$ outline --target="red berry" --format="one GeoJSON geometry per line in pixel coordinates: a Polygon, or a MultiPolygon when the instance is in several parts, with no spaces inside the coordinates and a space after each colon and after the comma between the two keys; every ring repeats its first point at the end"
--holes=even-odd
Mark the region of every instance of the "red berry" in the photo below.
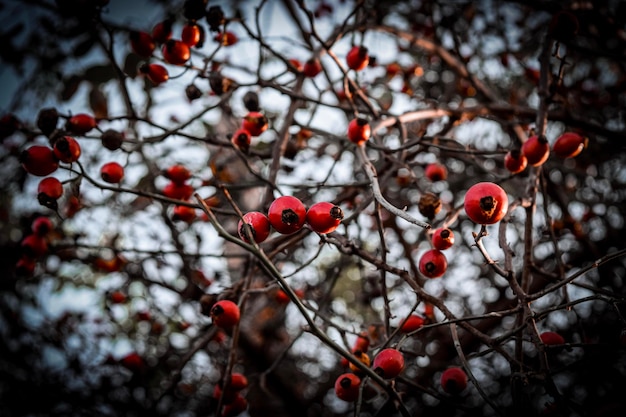
{"type": "Polygon", "coordinates": [[[263,213],[254,211],[253,212],[249,212],[243,215],[243,220],[239,221],[237,230],[240,237],[244,242],[251,243],[247,237],[245,229],[243,226],[244,222],[250,226],[252,237],[256,243],[260,243],[266,240],[270,233],[271,227],[269,220],[263,213]]]}
{"type": "Polygon", "coordinates": [[[248,386],[248,381],[245,375],[244,375],[240,373],[232,373],[230,383],[228,388],[236,391],[240,391],[244,389],[248,386]]]}
{"type": "Polygon", "coordinates": [[[242,152],[247,153],[249,149],[251,141],[251,136],[250,132],[243,128],[241,128],[234,133],[231,139],[231,143],[236,147],[242,151],[242,152]]]}
{"type": "Polygon", "coordinates": [[[425,323],[425,319],[417,315],[413,314],[407,318],[404,322],[401,327],[401,331],[405,333],[409,333],[418,329],[422,327],[425,323]]]}
{"type": "Polygon", "coordinates": [[[45,237],[53,228],[52,222],[49,218],[44,216],[40,216],[35,219],[32,224],[31,227],[33,233],[39,236],[45,237]]]}
{"type": "Polygon", "coordinates": [[[224,417],[233,417],[237,416],[242,413],[247,409],[248,405],[247,401],[240,393],[236,393],[235,398],[229,403],[224,406],[221,416],[224,417]]]}
{"type": "Polygon", "coordinates": [[[140,67],[140,72],[146,76],[154,85],[159,85],[165,82],[169,79],[169,74],[167,69],[162,65],[153,63],[151,64],[145,64],[140,67]]]}
{"type": "Polygon", "coordinates": [[[151,36],[151,35],[145,32],[131,31],[130,34],[131,47],[134,52],[139,55],[143,57],[147,57],[151,56],[156,46],[154,41],[151,36]]]}
{"type": "Polygon", "coordinates": [[[369,58],[368,49],[362,46],[354,46],[348,53],[346,57],[347,64],[349,68],[354,70],[359,71],[363,69],[367,66],[369,62],[369,58]]]}
{"type": "Polygon", "coordinates": [[[446,272],[447,268],[447,260],[444,254],[440,250],[436,249],[432,249],[424,253],[420,259],[419,264],[419,269],[422,274],[428,278],[435,278],[440,277],[446,272]]]}
{"type": "Polygon", "coordinates": [[[125,293],[121,291],[113,291],[109,296],[111,302],[115,304],[119,304],[124,303],[127,299],[127,297],[125,293]]]}
{"type": "Polygon", "coordinates": [[[77,135],[81,135],[85,134],[96,127],[97,123],[94,117],[88,114],[83,113],[79,113],[71,117],[66,123],[66,129],[77,135]]]}
{"type": "Polygon", "coordinates": [[[163,190],[163,194],[167,197],[174,199],[185,200],[189,199],[192,195],[194,191],[193,187],[187,184],[182,183],[182,184],[172,181],[166,185],[163,190]]]}
{"type": "Polygon", "coordinates": [[[314,78],[316,76],[322,71],[322,67],[320,61],[316,58],[312,58],[308,60],[307,60],[304,65],[302,71],[305,76],[310,78],[314,78]]]}
{"type": "Polygon", "coordinates": [[[291,65],[295,68],[296,72],[301,72],[304,70],[304,66],[303,65],[299,60],[293,58],[288,60],[291,65]]]}
{"type": "Polygon", "coordinates": [[[441,378],[441,385],[443,390],[448,393],[454,395],[458,394],[464,390],[467,386],[468,379],[466,373],[460,368],[456,367],[452,367],[447,369],[442,373],[441,378]]]}
{"type": "Polygon", "coordinates": [[[540,334],[540,338],[542,342],[546,345],[560,345],[565,343],[565,339],[559,334],[555,332],[549,331],[547,331],[540,334]]]}
{"type": "Polygon", "coordinates": [[[221,300],[214,304],[210,312],[214,325],[224,329],[230,329],[238,323],[240,319],[240,310],[236,303],[229,300],[221,300]]]}
{"type": "Polygon", "coordinates": [[[58,208],[57,204],[57,200],[63,195],[63,185],[57,178],[53,177],[48,177],[41,180],[38,186],[38,195],[37,197],[40,204],[46,207],[48,207],[54,210],[58,208]]]}
{"type": "Polygon", "coordinates": [[[268,218],[270,223],[279,233],[286,234],[291,234],[296,232],[302,228],[306,219],[306,208],[302,202],[297,198],[292,196],[282,196],[273,201],[268,210],[268,218]]]}
{"type": "Polygon", "coordinates": [[[174,183],[178,185],[182,185],[186,181],[191,178],[191,173],[185,166],[181,165],[173,165],[168,168],[165,172],[165,177],[169,179],[174,183]]]}
{"type": "Polygon", "coordinates": [[[169,19],[167,19],[158,23],[153,27],[152,34],[152,38],[158,43],[163,43],[170,39],[172,34],[172,26],[173,22],[169,19]]]}
{"type": "Polygon", "coordinates": [[[390,379],[394,378],[400,374],[404,367],[404,359],[402,353],[393,348],[388,348],[381,350],[375,358],[373,364],[373,370],[385,379],[390,379]]]}
{"type": "Polygon", "coordinates": [[[233,32],[227,31],[225,32],[221,32],[219,33],[214,37],[215,41],[219,42],[220,43],[225,47],[231,46],[237,43],[238,39],[238,38],[233,32]]]}
{"type": "Polygon", "coordinates": [[[130,370],[134,372],[139,372],[143,370],[145,366],[145,362],[141,356],[135,352],[131,352],[125,356],[120,360],[121,365],[130,370]]]}
{"type": "Polygon", "coordinates": [[[507,212],[508,208],[508,198],[506,193],[501,187],[494,183],[488,182],[481,182],[472,186],[465,195],[464,202],[464,208],[469,218],[476,223],[481,224],[494,224],[501,220],[507,212]]]}
{"type": "Polygon", "coordinates": [[[451,229],[445,228],[439,228],[433,233],[432,240],[433,245],[435,249],[441,250],[445,250],[453,246],[454,242],[454,234],[451,229]]]}
{"type": "Polygon", "coordinates": [[[358,397],[359,393],[359,389],[361,382],[360,378],[356,375],[351,373],[346,373],[341,375],[337,378],[334,386],[337,397],[345,401],[350,402],[356,401],[358,397]]]}
{"type": "Polygon", "coordinates": [[[188,23],[183,27],[182,31],[181,40],[190,47],[196,46],[201,40],[202,30],[200,26],[194,23],[188,23]]]}
{"type": "Polygon", "coordinates": [[[36,266],[36,262],[33,258],[26,256],[22,256],[18,261],[15,266],[15,271],[17,275],[24,276],[28,276],[33,274],[36,266]]]}
{"type": "Polygon", "coordinates": [[[310,207],[306,214],[306,221],[313,230],[318,233],[325,234],[333,232],[340,224],[344,216],[344,214],[341,208],[329,202],[319,202],[310,207]]]}
{"type": "Polygon", "coordinates": [[[20,156],[20,161],[24,169],[30,174],[38,176],[46,176],[54,172],[58,167],[58,162],[51,147],[35,145],[23,151],[20,156]]]}
{"type": "Polygon", "coordinates": [[[504,161],[504,165],[507,170],[513,174],[521,173],[527,167],[528,161],[525,155],[518,150],[510,150],[505,156],[504,161]]]}
{"type": "Polygon", "coordinates": [[[528,163],[532,166],[539,166],[546,162],[548,158],[550,153],[550,149],[549,144],[547,140],[544,136],[538,136],[534,135],[534,136],[529,137],[527,141],[522,145],[522,152],[527,159],[528,163]]]}
{"type": "Polygon", "coordinates": [[[163,59],[168,63],[174,65],[183,65],[190,59],[191,53],[188,45],[178,40],[170,39],[163,45],[162,49],[163,59]]]}
{"type": "Polygon", "coordinates": [[[366,142],[369,138],[371,134],[371,128],[369,124],[366,119],[361,118],[357,118],[350,121],[347,134],[349,140],[355,144],[360,145],[366,142]]]}
{"type": "Polygon", "coordinates": [[[555,155],[561,158],[571,158],[576,156],[582,152],[585,147],[587,142],[586,138],[576,133],[572,132],[566,132],[557,139],[553,145],[552,149],[555,155]]]}
{"type": "Polygon", "coordinates": [[[266,116],[259,112],[249,112],[243,119],[241,128],[249,132],[251,136],[258,136],[262,134],[268,127],[268,120],[266,116]]]}
{"type": "Polygon", "coordinates": [[[369,348],[370,344],[370,340],[367,332],[363,331],[358,335],[353,347],[352,352],[362,351],[363,352],[367,352],[369,348]]]}
{"type": "Polygon", "coordinates": [[[47,242],[45,238],[38,235],[32,234],[27,236],[22,240],[21,245],[26,255],[31,258],[37,258],[42,256],[46,254],[48,250],[47,242]]]}
{"type": "Polygon", "coordinates": [[[114,184],[120,183],[124,176],[124,169],[119,163],[115,162],[111,162],[104,164],[101,168],[101,178],[106,182],[114,184]]]}
{"type": "Polygon", "coordinates": [[[196,217],[195,209],[193,207],[180,205],[176,205],[173,210],[172,219],[176,221],[182,221],[187,223],[191,223],[196,217]]]}
{"type": "Polygon", "coordinates": [[[446,179],[448,174],[447,169],[445,166],[439,163],[433,163],[426,166],[425,175],[430,181],[434,182],[438,181],[442,181],[446,179]]]}
{"type": "Polygon", "coordinates": [[[71,163],[77,161],[81,154],[81,148],[79,144],[73,137],[69,136],[63,136],[56,141],[54,145],[53,151],[56,158],[62,162],[71,163]]]}

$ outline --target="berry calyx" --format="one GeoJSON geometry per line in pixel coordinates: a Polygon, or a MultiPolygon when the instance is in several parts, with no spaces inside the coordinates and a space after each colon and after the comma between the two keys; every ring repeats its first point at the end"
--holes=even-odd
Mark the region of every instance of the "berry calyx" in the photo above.
{"type": "Polygon", "coordinates": [[[409,333],[414,331],[424,326],[426,320],[422,317],[414,314],[412,314],[402,323],[401,328],[402,333],[409,333]]]}
{"type": "Polygon", "coordinates": [[[394,378],[400,374],[404,367],[404,359],[402,353],[396,349],[392,348],[387,348],[380,351],[376,356],[373,363],[373,370],[385,379],[390,379],[394,378]]]}
{"type": "Polygon", "coordinates": [[[53,151],[56,158],[62,162],[67,163],[71,163],[77,161],[81,154],[81,148],[78,142],[73,137],[69,136],[63,136],[56,141],[54,145],[53,151]]]}
{"type": "Polygon", "coordinates": [[[542,342],[546,345],[552,346],[553,345],[561,345],[565,343],[565,339],[559,334],[555,332],[549,331],[547,331],[540,334],[540,338],[542,342]]]}
{"type": "Polygon", "coordinates": [[[466,373],[461,368],[457,367],[452,367],[447,369],[442,373],[440,382],[443,390],[447,393],[454,395],[461,393],[467,386],[468,380],[466,373]]]}
{"type": "Polygon", "coordinates": [[[465,195],[464,202],[464,208],[469,218],[476,223],[484,225],[496,223],[502,219],[507,212],[508,208],[508,197],[505,191],[501,187],[494,183],[490,182],[481,182],[472,186],[465,195]]]}
{"type": "Polygon", "coordinates": [[[259,112],[249,112],[243,119],[241,128],[249,132],[251,136],[258,136],[262,134],[268,127],[268,121],[267,117],[263,114],[259,112]]]}
{"type": "Polygon", "coordinates": [[[528,138],[526,142],[523,144],[521,149],[528,162],[532,166],[539,166],[546,162],[549,156],[550,152],[550,147],[548,142],[545,136],[539,136],[535,135],[528,138]]]}
{"type": "Polygon", "coordinates": [[[446,272],[447,268],[447,260],[444,254],[440,250],[436,249],[432,249],[424,253],[421,257],[419,263],[419,270],[422,274],[428,278],[437,278],[442,276],[446,272]]]}
{"type": "Polygon", "coordinates": [[[214,304],[210,312],[214,325],[226,330],[230,329],[238,323],[240,319],[240,310],[236,303],[229,300],[221,300],[214,304]]]}
{"type": "Polygon", "coordinates": [[[371,134],[371,128],[367,120],[362,118],[356,118],[351,120],[348,126],[348,130],[347,135],[349,140],[355,144],[360,145],[366,142],[369,138],[371,134]]]}
{"type": "Polygon", "coordinates": [[[587,138],[573,132],[566,132],[557,139],[553,145],[552,149],[555,155],[561,158],[572,158],[580,154],[587,145],[587,138]]]}
{"type": "Polygon", "coordinates": [[[268,211],[268,218],[271,225],[281,234],[291,234],[296,232],[302,228],[306,219],[306,208],[302,202],[297,198],[292,196],[281,196],[272,202],[268,211]]]}
{"type": "Polygon", "coordinates": [[[369,58],[368,49],[363,46],[354,46],[348,53],[346,57],[346,61],[349,68],[354,70],[359,71],[363,69],[367,66],[369,62],[369,58]]]}
{"type": "Polygon", "coordinates": [[[505,155],[504,160],[504,165],[507,170],[513,174],[521,173],[527,167],[528,161],[525,155],[518,150],[511,150],[505,155]]]}
{"type": "Polygon", "coordinates": [[[442,181],[446,179],[448,174],[447,169],[443,164],[437,163],[432,163],[427,165],[425,171],[425,175],[430,181],[434,182],[438,181],[442,181]]]}
{"type": "Polygon", "coordinates": [[[168,63],[174,65],[183,65],[190,59],[191,53],[188,45],[179,40],[169,39],[164,44],[162,48],[163,59],[168,63]]]}
{"type": "Polygon", "coordinates": [[[340,224],[344,216],[343,210],[339,207],[329,202],[320,202],[311,206],[306,213],[306,222],[311,228],[313,230],[318,233],[325,234],[333,232],[340,224]]]}
{"type": "Polygon", "coordinates": [[[169,74],[167,69],[162,65],[153,63],[151,64],[145,64],[141,66],[139,70],[143,74],[155,85],[159,85],[165,82],[169,79],[169,74]]]}
{"type": "Polygon", "coordinates": [[[124,169],[119,163],[115,162],[109,162],[102,166],[100,171],[102,180],[106,181],[104,182],[115,184],[120,183],[124,176],[124,169]]]}
{"type": "Polygon", "coordinates": [[[246,228],[244,227],[244,223],[249,225],[252,237],[256,243],[260,243],[266,240],[271,231],[271,226],[267,217],[263,213],[254,211],[253,212],[249,212],[243,215],[243,220],[239,221],[237,230],[240,237],[245,243],[250,243],[246,233],[246,228]]]}
{"type": "Polygon", "coordinates": [[[24,169],[30,174],[38,176],[46,176],[54,172],[58,167],[58,161],[54,154],[53,149],[46,146],[35,145],[21,152],[19,159],[24,169]]]}
{"type": "Polygon", "coordinates": [[[356,375],[351,373],[346,373],[341,375],[336,379],[334,388],[336,394],[338,398],[347,402],[352,402],[357,400],[359,393],[359,387],[361,383],[360,378],[356,375]]]}
{"type": "Polygon", "coordinates": [[[453,246],[454,242],[454,235],[453,231],[447,228],[440,228],[435,230],[432,237],[432,242],[435,249],[441,250],[445,250],[453,246]]]}

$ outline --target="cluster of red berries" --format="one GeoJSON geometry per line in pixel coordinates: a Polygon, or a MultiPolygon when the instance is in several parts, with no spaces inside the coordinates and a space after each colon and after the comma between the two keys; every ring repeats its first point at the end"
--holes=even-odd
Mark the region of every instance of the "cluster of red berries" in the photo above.
{"type": "Polygon", "coordinates": [[[50,233],[53,229],[53,224],[49,218],[42,216],[36,218],[31,225],[32,233],[24,237],[21,242],[22,255],[16,264],[16,273],[19,275],[32,275],[36,266],[36,261],[48,252],[48,245],[50,233]]]}
{"type": "MultiPolygon", "coordinates": [[[[504,162],[505,168],[513,174],[521,173],[528,165],[536,167],[541,165],[547,161],[551,153],[550,146],[547,139],[543,136],[533,135],[528,138],[522,146],[521,150],[511,150],[505,156],[504,162]]],[[[552,151],[558,158],[572,158],[580,154],[587,144],[587,139],[579,134],[574,132],[567,132],[558,137],[552,147],[552,151]]]]}
{"type": "Polygon", "coordinates": [[[229,382],[224,390],[224,381],[216,384],[213,393],[213,397],[217,400],[221,400],[225,406],[222,412],[222,416],[236,416],[246,410],[247,406],[247,400],[241,393],[248,385],[248,380],[245,375],[236,372],[231,374],[229,382]]]}
{"type": "MultiPolygon", "coordinates": [[[[256,111],[250,111],[247,115],[243,117],[241,127],[232,135],[231,140],[232,144],[246,154],[249,149],[252,137],[260,136],[268,127],[268,119],[263,113],[256,111]]],[[[257,107],[255,106],[251,106],[248,104],[249,107],[257,107]]]]}
{"type": "Polygon", "coordinates": [[[328,202],[320,202],[313,205],[307,210],[306,206],[297,198],[292,196],[281,196],[272,202],[269,208],[267,216],[261,212],[255,211],[244,214],[238,225],[238,233],[241,239],[250,244],[248,230],[256,243],[261,243],[269,236],[272,227],[281,234],[292,234],[302,229],[306,222],[314,232],[325,234],[330,233],[336,229],[342,221],[344,214],[340,207],[328,202]]]}
{"type": "MultiPolygon", "coordinates": [[[[188,181],[191,177],[191,173],[185,166],[178,164],[171,166],[164,171],[163,175],[170,180],[162,190],[163,195],[170,198],[180,200],[186,201],[190,199],[194,190],[192,186],[188,184],[188,181]]],[[[196,217],[196,212],[193,207],[185,205],[175,205],[171,219],[183,221],[190,224],[196,217]]]]}

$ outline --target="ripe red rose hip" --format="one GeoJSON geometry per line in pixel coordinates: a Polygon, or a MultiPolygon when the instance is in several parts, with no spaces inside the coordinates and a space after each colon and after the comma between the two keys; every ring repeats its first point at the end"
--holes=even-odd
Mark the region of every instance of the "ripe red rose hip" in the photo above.
{"type": "Polygon", "coordinates": [[[432,163],[426,166],[425,175],[430,181],[434,182],[438,181],[442,181],[446,179],[448,174],[447,169],[445,166],[439,163],[432,163]]]}
{"type": "Polygon", "coordinates": [[[169,79],[169,74],[167,69],[162,65],[153,63],[151,64],[145,64],[141,66],[139,70],[143,74],[155,85],[159,85],[165,82],[169,79]]]}
{"type": "Polygon", "coordinates": [[[114,184],[120,183],[124,176],[124,169],[119,163],[115,162],[111,162],[104,164],[101,168],[101,178],[106,182],[114,184]]]}
{"type": "Polygon", "coordinates": [[[66,123],[66,129],[77,135],[81,135],[85,134],[96,127],[97,123],[94,117],[88,114],[83,113],[79,113],[71,117],[66,123]]]}
{"type": "Polygon", "coordinates": [[[129,36],[132,50],[138,55],[143,57],[147,57],[151,56],[156,46],[156,45],[150,34],[143,32],[135,31],[131,31],[129,36]]]}
{"type": "Polygon", "coordinates": [[[504,161],[504,165],[507,170],[513,174],[521,173],[527,167],[528,161],[525,155],[518,150],[510,150],[505,156],[504,161]]]}
{"type": "Polygon", "coordinates": [[[168,167],[164,174],[166,178],[170,179],[174,184],[181,185],[186,181],[191,178],[191,172],[185,166],[181,165],[175,165],[168,167]]]}
{"type": "Polygon", "coordinates": [[[404,359],[402,353],[396,349],[392,348],[388,348],[381,350],[375,358],[373,364],[373,370],[385,379],[390,379],[394,378],[400,374],[404,367],[404,359]]]}
{"type": "Polygon", "coordinates": [[[245,129],[241,128],[236,131],[233,135],[231,139],[231,143],[237,148],[241,150],[242,152],[247,153],[250,147],[251,139],[251,134],[245,129]]]}
{"type": "Polygon", "coordinates": [[[54,145],[53,151],[56,158],[62,162],[71,163],[77,161],[81,154],[81,148],[79,144],[73,137],[69,136],[63,136],[56,141],[54,145]]]}
{"type": "Polygon", "coordinates": [[[172,180],[172,181],[165,186],[163,190],[163,194],[167,197],[182,200],[186,200],[190,198],[194,191],[193,187],[187,184],[183,183],[177,183],[172,180]]]}
{"type": "Polygon", "coordinates": [[[267,117],[263,114],[259,112],[249,112],[243,119],[241,128],[249,132],[251,136],[258,136],[262,134],[268,127],[268,121],[267,117]]]}
{"type": "Polygon", "coordinates": [[[41,180],[38,186],[38,201],[43,205],[47,207],[56,202],[63,194],[63,187],[61,182],[57,178],[53,177],[48,177],[41,180]]]}
{"type": "Polygon", "coordinates": [[[425,324],[425,320],[423,317],[413,314],[407,318],[404,322],[401,327],[401,331],[404,333],[409,333],[416,330],[420,328],[425,324]]]}
{"type": "Polygon", "coordinates": [[[47,240],[43,237],[35,234],[32,234],[27,236],[22,240],[21,245],[24,251],[25,255],[31,258],[37,258],[42,256],[46,254],[48,250],[47,240]]]}
{"type": "Polygon", "coordinates": [[[281,234],[291,234],[296,232],[302,228],[306,219],[306,208],[302,202],[297,198],[292,196],[282,196],[273,201],[268,210],[268,218],[271,225],[281,234]]]}
{"type": "Polygon", "coordinates": [[[368,49],[362,46],[354,46],[348,53],[346,57],[346,61],[349,68],[354,70],[359,71],[363,69],[367,66],[369,62],[369,58],[368,49]]]}
{"type": "Polygon", "coordinates": [[[366,119],[361,118],[357,118],[350,121],[347,134],[349,140],[355,144],[360,145],[366,142],[369,138],[371,134],[371,128],[369,124],[366,119]]]}
{"type": "Polygon", "coordinates": [[[341,208],[329,202],[320,202],[311,206],[306,213],[306,221],[311,228],[315,232],[324,234],[333,232],[340,224],[344,216],[344,214],[341,208]]]}
{"type": "Polygon", "coordinates": [[[162,48],[163,59],[168,63],[174,65],[183,65],[190,59],[191,53],[188,45],[178,40],[170,39],[166,41],[162,48]]]}
{"type": "Polygon", "coordinates": [[[183,27],[181,36],[181,40],[190,47],[196,46],[201,40],[202,34],[202,28],[198,25],[194,23],[188,23],[183,27]]]}
{"type": "Polygon", "coordinates": [[[245,231],[244,223],[250,225],[250,231],[255,242],[260,243],[266,240],[270,233],[271,227],[269,220],[263,213],[254,211],[253,212],[249,212],[243,215],[243,220],[239,221],[237,230],[240,237],[244,242],[250,243],[245,231]]]}
{"type": "Polygon", "coordinates": [[[221,32],[217,34],[213,39],[220,43],[225,47],[232,46],[238,42],[238,38],[235,33],[228,31],[224,32],[221,32]]]}
{"type": "Polygon", "coordinates": [[[320,61],[316,58],[312,58],[308,60],[307,60],[304,65],[302,71],[305,76],[310,78],[314,78],[316,76],[322,71],[322,67],[320,61]]]}
{"type": "Polygon", "coordinates": [[[549,331],[547,331],[540,334],[540,338],[542,342],[546,345],[560,345],[565,343],[565,339],[559,334],[555,332],[549,331]]]}
{"type": "Polygon", "coordinates": [[[460,393],[467,387],[468,379],[466,373],[460,368],[456,367],[452,367],[447,369],[442,373],[441,380],[441,385],[443,390],[448,393],[455,395],[460,393]]]}
{"type": "Polygon", "coordinates": [[[508,198],[506,193],[501,187],[494,183],[490,182],[481,182],[472,186],[467,192],[464,199],[464,208],[469,218],[476,223],[484,225],[496,223],[502,219],[507,212],[508,208],[508,198]]]}
{"type": "Polygon", "coordinates": [[[341,375],[336,379],[334,389],[335,387],[335,392],[338,398],[348,402],[352,402],[357,400],[359,393],[359,389],[361,381],[357,375],[350,373],[346,373],[341,375]]]}
{"type": "Polygon", "coordinates": [[[445,250],[453,246],[454,242],[454,234],[451,229],[445,228],[439,228],[433,233],[432,240],[433,245],[435,249],[441,250],[445,250]]]}
{"type": "Polygon", "coordinates": [[[527,141],[522,145],[522,152],[527,159],[528,163],[532,166],[539,166],[546,162],[548,158],[550,153],[550,149],[549,144],[547,140],[544,136],[538,136],[534,135],[534,136],[529,137],[527,141]]]}
{"type": "Polygon", "coordinates": [[[191,223],[196,217],[195,209],[192,207],[180,205],[175,205],[172,215],[172,219],[176,221],[182,221],[187,223],[191,223]]]}
{"type": "Polygon", "coordinates": [[[240,310],[237,304],[229,300],[221,300],[214,304],[210,312],[213,322],[213,324],[223,329],[230,329],[238,323],[240,319],[240,310]]]}
{"type": "Polygon", "coordinates": [[[153,28],[152,33],[152,37],[155,41],[159,43],[163,43],[167,41],[171,37],[172,33],[172,28],[173,22],[170,18],[160,22],[156,24],[153,28]]]}
{"type": "Polygon", "coordinates": [[[447,260],[444,254],[440,250],[436,249],[432,249],[424,253],[421,257],[419,263],[419,269],[421,273],[425,276],[429,278],[437,278],[442,276],[446,272],[447,268],[447,260]]]}
{"type": "Polygon", "coordinates": [[[58,161],[55,156],[52,148],[45,146],[35,145],[23,151],[20,155],[20,161],[24,169],[30,174],[38,176],[46,176],[54,172],[58,167],[58,161]]]}
{"type": "Polygon", "coordinates": [[[41,216],[36,218],[33,222],[31,226],[32,232],[37,235],[43,237],[47,235],[53,228],[52,222],[49,218],[44,216],[41,216]]]}
{"type": "Polygon", "coordinates": [[[571,158],[576,156],[580,154],[586,145],[587,139],[579,134],[572,132],[566,132],[557,139],[553,145],[552,149],[555,155],[561,158],[571,158]]]}

